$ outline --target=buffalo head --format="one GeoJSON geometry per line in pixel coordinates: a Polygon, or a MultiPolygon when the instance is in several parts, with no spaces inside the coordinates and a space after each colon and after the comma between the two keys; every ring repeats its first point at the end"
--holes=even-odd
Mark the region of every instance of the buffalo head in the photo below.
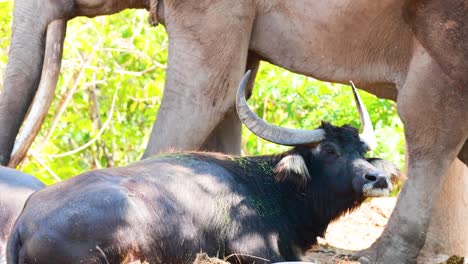
{"type": "Polygon", "coordinates": [[[350,196],[371,197],[388,195],[393,188],[391,179],[396,178],[399,174],[398,169],[391,163],[381,159],[365,157],[366,152],[376,145],[375,136],[369,116],[354,86],[352,86],[356,103],[364,129],[360,136],[356,128],[346,125],[338,127],[323,121],[319,128],[312,130],[304,130],[284,128],[272,125],[259,118],[248,106],[245,97],[245,88],[251,72],[247,72],[242,80],[237,94],[236,105],[239,116],[244,125],[256,135],[271,142],[282,145],[294,146],[275,167],[277,181],[289,182],[299,188],[325,188],[336,196],[350,196]]]}

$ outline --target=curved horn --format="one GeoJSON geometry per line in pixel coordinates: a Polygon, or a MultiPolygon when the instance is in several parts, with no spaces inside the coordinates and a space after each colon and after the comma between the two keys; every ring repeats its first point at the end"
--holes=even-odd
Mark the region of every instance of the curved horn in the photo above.
{"type": "Polygon", "coordinates": [[[8,165],[10,167],[16,167],[24,158],[28,150],[39,131],[43,123],[54,97],[55,90],[60,72],[62,54],[66,28],[66,19],[53,20],[49,25],[48,24],[44,59],[40,82],[30,110],[17,137],[11,158],[8,165]]]}
{"type": "Polygon", "coordinates": [[[353,82],[351,81],[350,81],[352,88],[354,97],[359,114],[362,126],[363,126],[363,131],[360,135],[362,141],[367,144],[369,150],[374,150],[377,146],[377,142],[372,123],[369,114],[366,109],[361,99],[353,82]]]}
{"type": "Polygon", "coordinates": [[[257,116],[249,107],[246,101],[245,95],[245,91],[251,72],[249,69],[242,79],[237,93],[236,102],[236,108],[240,119],[247,128],[256,135],[266,140],[280,145],[293,146],[318,142],[322,141],[325,137],[325,132],[323,129],[307,130],[292,129],[279,127],[266,122],[257,116]]]}

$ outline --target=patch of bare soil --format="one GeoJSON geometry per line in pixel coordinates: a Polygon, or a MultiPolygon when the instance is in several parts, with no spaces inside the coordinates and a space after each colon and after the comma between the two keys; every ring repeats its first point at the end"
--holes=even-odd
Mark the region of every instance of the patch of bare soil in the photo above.
{"type": "Polygon", "coordinates": [[[336,221],[329,225],[324,239],[319,239],[319,245],[310,250],[306,255],[305,260],[322,264],[334,263],[332,264],[357,263],[359,262],[350,261],[348,258],[354,251],[368,248],[381,234],[396,203],[396,198],[392,197],[385,197],[381,198],[375,198],[364,203],[359,208],[352,212],[345,215],[336,221]]]}
{"type": "MultiPolygon", "coordinates": [[[[381,198],[374,198],[364,203],[356,210],[344,216],[330,225],[328,228],[324,239],[319,240],[319,245],[315,248],[311,249],[306,256],[306,260],[322,264],[359,263],[350,261],[346,258],[355,251],[367,248],[381,235],[386,225],[396,203],[396,197],[383,197],[381,198]]],[[[423,264],[466,264],[464,258],[453,256],[449,258],[449,256],[440,254],[432,256],[428,256],[418,259],[418,263],[423,264]]]]}
{"type": "Polygon", "coordinates": [[[344,248],[350,250],[359,250],[367,248],[381,235],[386,224],[395,205],[396,201],[396,197],[384,197],[380,198],[375,198],[365,203],[355,211],[344,216],[330,225],[327,230],[325,237],[326,242],[331,245],[338,248],[344,248]]]}

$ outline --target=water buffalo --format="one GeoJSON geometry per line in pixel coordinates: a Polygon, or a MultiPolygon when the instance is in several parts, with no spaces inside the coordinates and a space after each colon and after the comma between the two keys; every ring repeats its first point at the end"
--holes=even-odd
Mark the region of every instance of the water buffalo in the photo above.
{"type": "Polygon", "coordinates": [[[32,193],[44,187],[45,185],[33,176],[23,173],[13,169],[0,166],[0,263],[4,263],[5,259],[5,253],[7,238],[9,237],[10,231],[17,217],[23,208],[25,202],[30,195],[32,193]]]}
{"type": "MultiPolygon", "coordinates": [[[[197,252],[204,251],[211,255],[224,256],[235,254],[234,262],[253,255],[257,264],[264,259],[275,261],[299,259],[301,254],[316,242],[316,236],[323,236],[328,224],[341,215],[359,206],[366,197],[388,195],[392,188],[391,177],[397,175],[397,169],[385,160],[364,158],[368,145],[359,137],[358,130],[349,126],[338,127],[323,122],[320,128],[312,131],[287,129],[273,126],[258,118],[249,108],[244,97],[247,75],[243,80],[238,95],[238,113],[243,123],[258,136],[278,144],[295,146],[291,150],[278,155],[235,157],[222,154],[200,152],[172,154],[152,157],[125,167],[92,171],[54,185],[33,194],[27,203],[15,226],[8,244],[8,260],[10,264],[28,263],[126,263],[139,259],[154,263],[192,263],[197,252]]],[[[363,119],[368,121],[368,114],[363,110],[363,119]]]]}

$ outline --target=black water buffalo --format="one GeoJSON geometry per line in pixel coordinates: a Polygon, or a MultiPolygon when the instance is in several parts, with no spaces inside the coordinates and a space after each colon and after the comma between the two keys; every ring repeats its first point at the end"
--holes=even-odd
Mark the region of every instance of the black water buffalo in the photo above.
{"type": "Polygon", "coordinates": [[[127,263],[136,259],[146,260],[150,263],[192,263],[197,252],[204,251],[211,255],[224,256],[235,254],[238,258],[230,260],[237,261],[249,256],[259,257],[254,261],[263,262],[260,258],[275,261],[299,259],[301,254],[316,242],[316,236],[322,236],[331,221],[360,205],[366,197],[386,195],[392,190],[391,175],[397,175],[395,167],[382,159],[369,159],[364,157],[368,146],[359,136],[357,129],[349,126],[338,127],[323,122],[320,128],[312,131],[287,129],[273,126],[260,119],[249,109],[244,96],[247,77],[244,77],[238,96],[238,113],[244,124],[259,136],[276,143],[296,146],[287,152],[276,155],[245,157],[236,157],[213,153],[194,152],[156,156],[125,167],[92,171],[54,185],[33,194],[26,204],[16,223],[9,241],[7,255],[9,263],[127,263]]]}
{"type": "Polygon", "coordinates": [[[0,263],[4,263],[5,257],[6,242],[14,222],[21,211],[27,198],[29,197],[31,193],[44,187],[45,185],[33,176],[20,172],[16,170],[0,166],[0,263]]]}

